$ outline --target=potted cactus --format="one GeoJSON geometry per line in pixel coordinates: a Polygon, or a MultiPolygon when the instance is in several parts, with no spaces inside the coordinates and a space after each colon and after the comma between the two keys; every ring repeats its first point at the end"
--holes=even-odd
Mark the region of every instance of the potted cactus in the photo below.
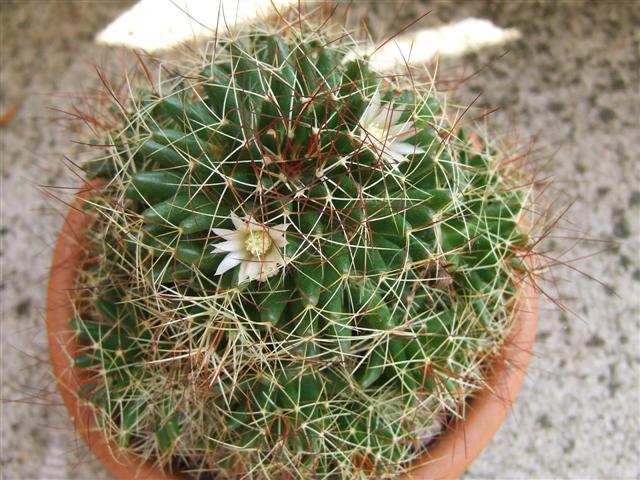
{"type": "Polygon", "coordinates": [[[471,125],[455,125],[453,112],[430,85],[373,72],[366,57],[353,56],[354,43],[346,36],[335,42],[306,26],[279,29],[258,26],[239,36],[218,39],[214,55],[204,53],[184,59],[160,85],[137,88],[113,110],[120,118],[99,141],[102,154],[84,165],[88,183],[68,216],[55,253],[49,289],[48,323],[53,365],[75,424],[102,462],[120,478],[394,478],[406,474],[419,478],[447,478],[460,474],[494,434],[523,378],[535,324],[535,293],[531,286],[534,224],[524,219],[530,205],[530,184],[521,168],[506,160],[498,145],[471,125]],[[466,446],[461,435],[480,439],[466,446]],[[506,385],[508,396],[497,394],[506,385]]]}

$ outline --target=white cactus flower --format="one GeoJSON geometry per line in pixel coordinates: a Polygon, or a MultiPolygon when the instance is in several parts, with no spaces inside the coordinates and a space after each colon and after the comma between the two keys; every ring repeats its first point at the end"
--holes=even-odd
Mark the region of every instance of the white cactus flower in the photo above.
{"type": "Polygon", "coordinates": [[[215,245],[212,253],[219,253],[228,252],[216,270],[215,275],[220,275],[239,265],[239,283],[249,280],[263,281],[276,273],[285,262],[282,250],[287,243],[284,235],[288,225],[282,224],[269,227],[256,221],[250,215],[241,220],[235,213],[231,213],[231,217],[235,230],[215,228],[211,231],[225,240],[215,245]]]}
{"type": "Polygon", "coordinates": [[[397,167],[399,163],[406,160],[406,154],[424,153],[423,149],[415,145],[401,141],[415,135],[415,124],[411,119],[398,124],[403,111],[398,109],[393,109],[393,103],[381,104],[380,93],[376,91],[360,119],[359,124],[359,135],[365,145],[375,151],[393,167],[397,167]]]}

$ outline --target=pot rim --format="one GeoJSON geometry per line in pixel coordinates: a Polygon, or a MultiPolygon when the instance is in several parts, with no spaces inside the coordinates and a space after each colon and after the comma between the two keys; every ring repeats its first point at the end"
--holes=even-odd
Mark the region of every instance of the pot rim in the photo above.
{"type": "MultiPolygon", "coordinates": [[[[87,379],[87,372],[74,368],[73,361],[80,346],[74,333],[69,326],[69,320],[74,314],[68,293],[73,289],[82,255],[82,246],[88,226],[87,216],[82,210],[83,202],[104,185],[103,181],[86,182],[77,195],[66,216],[55,245],[50,271],[46,307],[46,324],[52,367],[64,402],[76,429],[96,458],[115,478],[141,480],[185,480],[180,476],[164,472],[158,467],[121,451],[118,446],[107,441],[94,426],[94,418],[90,407],[77,398],[77,391],[87,379]]],[[[403,480],[441,480],[458,478],[486,447],[506,418],[522,386],[533,350],[538,313],[539,293],[530,278],[524,278],[516,303],[517,317],[499,356],[493,364],[486,388],[476,393],[467,405],[464,419],[453,424],[437,437],[433,444],[414,464],[412,470],[403,476],[403,480]]]]}

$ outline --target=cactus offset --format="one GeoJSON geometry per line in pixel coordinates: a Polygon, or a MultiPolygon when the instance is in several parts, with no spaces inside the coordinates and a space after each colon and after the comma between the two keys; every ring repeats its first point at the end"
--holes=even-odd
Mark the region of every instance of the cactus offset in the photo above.
{"type": "Polygon", "coordinates": [[[487,138],[452,124],[453,114],[434,93],[432,86],[371,72],[366,59],[346,56],[355,46],[348,36],[336,42],[289,26],[278,32],[259,26],[246,35],[221,41],[213,55],[187,61],[156,90],[135,91],[120,124],[108,133],[109,152],[86,165],[87,176],[107,179],[108,184],[86,207],[93,217],[86,260],[81,276],[73,325],[87,346],[75,365],[93,371],[93,380],[78,393],[93,405],[100,429],[122,447],[165,468],[205,479],[213,476],[278,478],[363,476],[394,477],[407,470],[441,423],[462,413],[465,399],[484,384],[485,360],[496,353],[509,331],[517,279],[527,272],[523,256],[529,252],[533,237],[518,226],[529,198],[529,187],[515,167],[501,164],[499,151],[487,138]]]}

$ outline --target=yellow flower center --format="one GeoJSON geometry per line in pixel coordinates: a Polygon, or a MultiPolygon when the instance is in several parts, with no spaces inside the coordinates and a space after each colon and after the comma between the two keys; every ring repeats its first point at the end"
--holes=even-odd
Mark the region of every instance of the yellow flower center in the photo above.
{"type": "Polygon", "coordinates": [[[267,231],[261,230],[253,230],[247,233],[244,244],[247,251],[256,257],[260,258],[268,252],[272,245],[272,240],[267,231]]]}

